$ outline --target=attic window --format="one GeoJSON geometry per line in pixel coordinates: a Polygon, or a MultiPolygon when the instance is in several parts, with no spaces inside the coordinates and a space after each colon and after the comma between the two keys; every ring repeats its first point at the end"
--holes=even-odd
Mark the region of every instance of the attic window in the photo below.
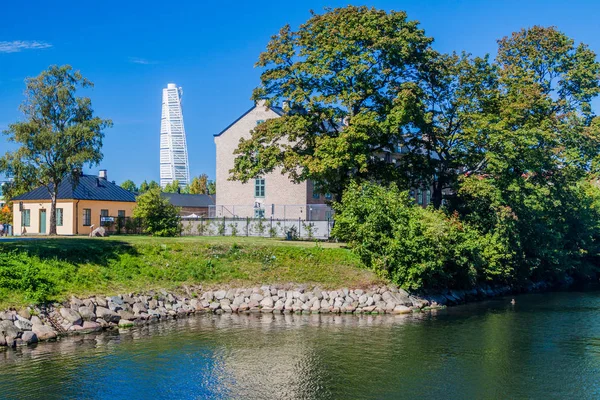
{"type": "Polygon", "coordinates": [[[257,120],[256,123],[257,126],[265,122],[265,120],[257,120]]]}

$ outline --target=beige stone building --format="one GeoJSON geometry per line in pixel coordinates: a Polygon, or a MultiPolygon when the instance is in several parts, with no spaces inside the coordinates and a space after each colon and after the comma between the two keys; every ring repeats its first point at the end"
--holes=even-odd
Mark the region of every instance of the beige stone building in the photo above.
{"type": "Polygon", "coordinates": [[[326,205],[326,201],[330,199],[330,195],[320,195],[313,192],[313,186],[310,182],[294,183],[286,176],[281,174],[279,170],[256,178],[248,183],[227,180],[230,175],[229,171],[234,167],[235,156],[234,152],[238,145],[240,138],[250,138],[250,132],[259,124],[269,119],[277,118],[284,114],[280,107],[267,107],[262,100],[254,106],[214,137],[216,148],[216,202],[213,217],[258,217],[284,219],[325,220],[331,217],[331,209],[326,205]]]}
{"type": "MultiPolygon", "coordinates": [[[[134,194],[107,180],[106,171],[102,170],[98,177],[90,175],[83,175],[79,177],[79,182],[74,188],[69,178],[59,185],[57,204],[57,235],[87,235],[94,228],[115,222],[118,217],[131,217],[136,203],[134,194]]],[[[46,187],[40,187],[13,199],[13,235],[44,235],[48,233],[50,224],[50,196],[46,187]]]]}

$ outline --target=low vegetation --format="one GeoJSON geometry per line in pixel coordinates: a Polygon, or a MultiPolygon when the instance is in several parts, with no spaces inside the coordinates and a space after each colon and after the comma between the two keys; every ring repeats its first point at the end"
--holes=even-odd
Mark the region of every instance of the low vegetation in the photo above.
{"type": "Polygon", "coordinates": [[[336,204],[336,221],[332,234],[347,243],[365,264],[380,275],[407,289],[467,289],[479,284],[521,285],[531,281],[560,281],[566,276],[588,281],[600,274],[600,189],[587,182],[561,187],[537,187],[530,184],[517,194],[515,188],[507,194],[499,189],[492,180],[475,178],[464,180],[455,207],[451,205],[439,210],[419,207],[410,196],[393,185],[389,187],[372,184],[352,184],[344,194],[341,202],[336,204]]]}
{"type": "Polygon", "coordinates": [[[192,238],[113,237],[109,238],[67,238],[22,240],[0,243],[0,308],[50,300],[61,300],[71,295],[110,294],[120,292],[138,291],[162,288],[169,289],[186,284],[221,285],[227,284],[235,286],[293,282],[319,285],[324,288],[359,287],[380,282],[376,275],[362,268],[363,264],[358,257],[348,250],[336,244],[321,244],[305,242],[286,242],[272,239],[250,238],[192,238]]]}

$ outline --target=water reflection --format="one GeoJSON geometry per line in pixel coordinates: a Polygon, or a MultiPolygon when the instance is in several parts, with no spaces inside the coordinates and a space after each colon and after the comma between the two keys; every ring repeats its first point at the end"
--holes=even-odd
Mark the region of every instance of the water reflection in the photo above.
{"type": "Polygon", "coordinates": [[[112,333],[81,336],[13,351],[0,351],[0,397],[4,398],[167,399],[239,398],[258,399],[280,398],[299,399],[348,398],[504,398],[541,397],[598,398],[600,394],[600,300],[598,293],[561,293],[518,297],[517,305],[511,306],[508,299],[407,316],[299,315],[239,315],[201,316],[112,333]]]}

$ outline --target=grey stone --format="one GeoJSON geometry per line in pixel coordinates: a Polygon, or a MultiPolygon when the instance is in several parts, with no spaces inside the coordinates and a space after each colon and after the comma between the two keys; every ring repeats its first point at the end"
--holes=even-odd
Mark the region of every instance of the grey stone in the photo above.
{"type": "Polygon", "coordinates": [[[83,301],[78,298],[74,296],[71,296],[70,302],[71,306],[71,308],[76,309],[84,305],[83,301]]]}
{"type": "Polygon", "coordinates": [[[119,316],[121,320],[134,320],[135,318],[134,314],[128,311],[123,310],[119,310],[117,313],[119,316]]]}
{"type": "Polygon", "coordinates": [[[134,326],[134,322],[130,320],[121,319],[118,323],[118,327],[121,328],[127,328],[132,327],[134,326]]]}
{"type": "Polygon", "coordinates": [[[156,309],[158,306],[158,301],[154,299],[153,299],[148,302],[148,303],[149,308],[152,309],[156,309]]]}
{"type": "Polygon", "coordinates": [[[102,307],[98,306],[96,310],[96,314],[97,318],[100,318],[107,322],[117,322],[120,318],[118,314],[109,309],[102,307]]]}
{"type": "Polygon", "coordinates": [[[209,306],[210,310],[214,310],[213,311],[219,308],[220,308],[220,303],[218,302],[211,302],[209,306]]]}
{"type": "Polygon", "coordinates": [[[74,325],[81,325],[82,321],[82,318],[80,314],[76,311],[70,308],[66,308],[64,307],[60,309],[60,313],[63,318],[71,324],[74,325]]]}
{"type": "Polygon", "coordinates": [[[412,310],[410,308],[403,305],[399,305],[395,307],[392,312],[394,314],[407,314],[412,313],[412,310]]]}
{"type": "Polygon", "coordinates": [[[34,324],[32,328],[32,332],[34,332],[39,340],[43,341],[48,340],[55,339],[57,336],[56,332],[50,327],[46,325],[40,325],[34,324]]]}
{"type": "Polygon", "coordinates": [[[31,317],[32,326],[33,325],[43,325],[43,323],[41,319],[37,316],[35,315],[31,317]]]}
{"type": "Polygon", "coordinates": [[[214,293],[214,295],[217,300],[221,300],[224,299],[227,293],[225,290],[219,290],[214,293]]]}
{"type": "Polygon", "coordinates": [[[273,300],[271,297],[267,297],[260,301],[260,305],[264,308],[273,308],[274,304],[273,300]]]}
{"type": "Polygon", "coordinates": [[[259,302],[263,300],[264,296],[258,293],[252,293],[249,300],[259,302]]]}
{"type": "Polygon", "coordinates": [[[97,305],[103,307],[108,307],[107,301],[106,299],[101,297],[97,297],[95,300],[97,305]]]}
{"type": "Polygon", "coordinates": [[[26,319],[25,319],[22,317],[21,317],[15,321],[14,320],[14,324],[19,330],[24,331],[30,331],[32,327],[33,323],[26,319]]]}
{"type": "Polygon", "coordinates": [[[29,309],[28,308],[24,308],[18,311],[18,315],[27,320],[30,320],[31,318],[31,313],[29,309]]]}
{"type": "Polygon", "coordinates": [[[79,307],[78,311],[84,321],[91,321],[95,319],[96,317],[95,313],[94,313],[93,309],[87,306],[82,306],[80,307],[79,307]]]}
{"type": "Polygon", "coordinates": [[[134,313],[136,313],[147,312],[147,308],[143,303],[139,302],[136,303],[132,305],[134,306],[132,308],[134,313]]]}
{"type": "Polygon", "coordinates": [[[119,296],[113,296],[109,298],[109,302],[112,302],[118,305],[122,306],[124,303],[123,299],[119,296]]]}
{"type": "Polygon", "coordinates": [[[86,333],[97,332],[102,330],[102,326],[100,323],[92,321],[84,321],[82,327],[82,331],[85,331],[86,333]]]}
{"type": "Polygon", "coordinates": [[[0,320],[14,321],[16,318],[15,314],[14,314],[10,312],[0,312],[0,320]]]}
{"type": "Polygon", "coordinates": [[[20,329],[14,325],[12,321],[4,320],[0,322],[0,335],[3,335],[7,337],[17,337],[20,331],[20,329]]]}

